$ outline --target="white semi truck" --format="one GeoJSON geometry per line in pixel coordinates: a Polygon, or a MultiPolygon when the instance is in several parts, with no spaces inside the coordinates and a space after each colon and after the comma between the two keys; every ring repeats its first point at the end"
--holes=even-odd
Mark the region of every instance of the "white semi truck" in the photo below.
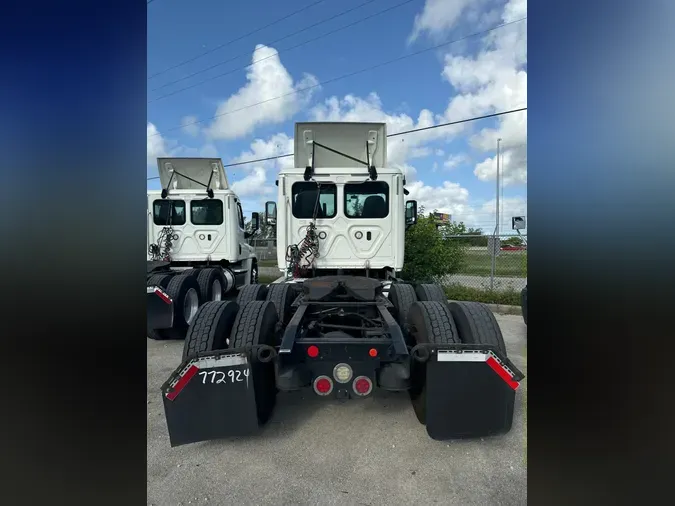
{"type": "Polygon", "coordinates": [[[365,399],[378,389],[409,394],[416,416],[433,439],[476,437],[507,432],[511,429],[515,393],[524,375],[509,361],[501,331],[490,309],[482,303],[449,302],[441,286],[425,283],[409,284],[399,278],[404,262],[405,230],[416,223],[416,201],[406,201],[405,176],[398,168],[387,167],[386,125],[378,123],[297,123],[295,131],[295,164],[279,173],[277,203],[267,202],[265,219],[277,229],[278,262],[282,275],[274,284],[248,284],[240,290],[236,301],[211,301],[203,304],[188,327],[181,363],[161,388],[171,446],[253,433],[272,416],[278,391],[310,390],[319,397],[343,399],[365,399]]]}
{"type": "Polygon", "coordinates": [[[161,190],[148,191],[147,224],[147,318],[148,336],[154,339],[182,338],[200,306],[205,302],[222,300],[234,290],[258,281],[258,266],[254,249],[245,240],[259,228],[259,215],[253,212],[251,230],[245,231],[244,215],[240,199],[230,188],[221,158],[158,158],[158,167],[161,190]]]}

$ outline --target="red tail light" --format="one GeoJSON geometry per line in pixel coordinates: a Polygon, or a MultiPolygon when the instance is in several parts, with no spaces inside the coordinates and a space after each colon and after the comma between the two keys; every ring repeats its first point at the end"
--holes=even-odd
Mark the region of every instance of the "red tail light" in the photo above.
{"type": "Polygon", "coordinates": [[[353,385],[353,389],[356,394],[360,396],[365,396],[369,395],[372,391],[373,387],[373,384],[369,377],[363,376],[359,376],[354,379],[353,385]]]}
{"type": "Polygon", "coordinates": [[[319,350],[317,346],[313,345],[312,345],[307,348],[307,353],[310,358],[316,358],[319,354],[319,350]]]}
{"type": "Polygon", "coordinates": [[[313,383],[313,387],[316,394],[322,396],[327,396],[332,392],[333,388],[333,381],[329,377],[324,375],[325,376],[320,376],[315,379],[313,383]]]}

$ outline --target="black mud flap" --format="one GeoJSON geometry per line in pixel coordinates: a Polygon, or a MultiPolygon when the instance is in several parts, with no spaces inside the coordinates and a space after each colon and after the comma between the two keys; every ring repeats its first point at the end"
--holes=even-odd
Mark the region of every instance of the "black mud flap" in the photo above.
{"type": "Polygon", "coordinates": [[[524,376],[516,367],[493,346],[459,344],[455,345],[418,345],[411,351],[414,381],[416,385],[410,391],[417,419],[426,425],[427,432],[432,439],[439,440],[474,438],[506,433],[511,429],[513,417],[516,390],[524,376]]]}
{"type": "Polygon", "coordinates": [[[271,361],[274,350],[270,348],[271,352],[262,355],[257,349],[257,357],[263,356],[264,364],[258,358],[252,359],[253,351],[246,349],[233,349],[207,353],[183,362],[162,387],[163,401],[171,447],[209,440],[249,435],[258,431],[261,405],[270,403],[270,392],[260,391],[268,389],[269,385],[254,380],[254,375],[261,372],[267,377],[265,369],[273,368],[271,361]]]}
{"type": "Polygon", "coordinates": [[[147,288],[147,326],[148,330],[172,328],[173,323],[173,301],[165,291],[160,286],[151,286],[147,288]]]}

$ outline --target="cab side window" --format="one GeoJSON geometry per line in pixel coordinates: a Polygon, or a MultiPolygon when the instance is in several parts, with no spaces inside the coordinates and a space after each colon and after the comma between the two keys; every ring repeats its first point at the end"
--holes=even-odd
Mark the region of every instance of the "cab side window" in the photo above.
{"type": "Polygon", "coordinates": [[[245,226],[244,221],[243,211],[241,205],[239,201],[237,201],[237,205],[238,215],[239,225],[242,230],[244,230],[245,226]]]}

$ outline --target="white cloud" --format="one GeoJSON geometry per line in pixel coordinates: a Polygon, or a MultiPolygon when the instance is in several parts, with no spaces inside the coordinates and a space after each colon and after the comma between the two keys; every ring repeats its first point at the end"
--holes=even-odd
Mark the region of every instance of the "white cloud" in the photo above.
{"type": "Polygon", "coordinates": [[[450,155],[444,163],[444,169],[451,170],[457,167],[458,165],[467,161],[467,157],[461,154],[459,155],[450,155]]]}
{"type": "Polygon", "coordinates": [[[269,193],[269,189],[265,185],[267,178],[266,172],[264,168],[259,166],[254,166],[245,177],[234,182],[230,185],[232,189],[240,198],[269,193]]]}
{"type": "MultiPolygon", "coordinates": [[[[519,108],[527,105],[527,73],[524,67],[527,62],[527,29],[525,21],[495,30],[487,35],[483,42],[484,48],[475,58],[450,54],[446,55],[442,76],[459,92],[450,100],[444,117],[449,121],[519,108]]],[[[499,117],[496,128],[485,128],[471,137],[470,142],[472,147],[484,153],[495,153],[498,138],[502,139],[504,167],[503,172],[505,184],[524,184],[527,180],[527,115],[525,111],[499,117]]],[[[513,21],[526,16],[526,3],[522,0],[512,0],[505,5],[502,15],[503,22],[513,21]]],[[[481,181],[495,180],[496,171],[495,158],[487,158],[475,166],[474,173],[481,181]]]]}
{"type": "Polygon", "coordinates": [[[147,122],[147,167],[156,167],[156,159],[162,157],[199,157],[214,158],[219,156],[217,148],[213,144],[207,143],[200,147],[189,147],[181,145],[176,140],[164,138],[153,123],[147,122]]]}
{"type": "Polygon", "coordinates": [[[258,44],[253,54],[253,61],[257,63],[248,68],[247,75],[247,84],[218,106],[215,120],[204,130],[209,137],[216,139],[236,139],[252,133],[256,127],[282,123],[295,115],[303,105],[307,104],[313,93],[318,88],[306,89],[318,85],[318,81],[313,75],[305,74],[302,79],[294,83],[293,78],[281,62],[275,49],[258,44]],[[249,108],[253,104],[259,104],[249,108]]]}
{"type": "Polygon", "coordinates": [[[413,29],[408,39],[409,43],[413,42],[421,35],[426,32],[433,37],[438,37],[455,26],[463,12],[471,5],[476,3],[476,0],[426,0],[423,10],[420,14],[416,15],[413,25],[413,29]]]}
{"type": "Polygon", "coordinates": [[[415,181],[407,185],[407,188],[410,192],[409,198],[417,200],[419,206],[424,206],[426,214],[435,210],[453,215],[468,211],[469,193],[467,189],[456,183],[445,181],[442,186],[435,187],[426,185],[421,181],[415,181]]]}
{"type": "MultiPolygon", "coordinates": [[[[383,110],[381,100],[377,94],[373,92],[364,99],[350,94],[341,99],[334,96],[328,99],[322,104],[315,106],[310,112],[311,118],[315,121],[377,122],[386,123],[388,135],[417,128],[422,128],[435,125],[433,113],[425,108],[419,114],[417,120],[406,114],[388,114],[383,110]]],[[[389,166],[403,168],[409,159],[427,156],[433,152],[424,145],[430,141],[447,137],[448,133],[447,129],[432,129],[408,135],[387,139],[387,157],[389,166]]]]}
{"type": "Polygon", "coordinates": [[[153,123],[149,122],[147,124],[147,166],[152,166],[156,165],[156,158],[170,156],[170,147],[173,143],[170,141],[167,142],[153,123]]]}
{"type": "MultiPolygon", "coordinates": [[[[467,213],[462,215],[457,215],[457,221],[464,221],[468,227],[481,228],[488,233],[493,233],[496,221],[496,199],[492,199],[476,207],[467,213]]],[[[513,233],[511,226],[511,218],[515,216],[527,216],[527,202],[525,198],[521,197],[508,197],[500,200],[500,234],[509,234],[513,233]]]]}
{"type": "Polygon", "coordinates": [[[409,156],[411,158],[423,158],[428,156],[432,154],[432,149],[429,147],[424,146],[422,147],[416,147],[411,150],[409,156]]]}
{"type": "MultiPolygon", "coordinates": [[[[251,144],[251,149],[241,153],[238,157],[234,158],[230,163],[235,163],[247,160],[265,158],[293,153],[294,149],[294,141],[292,137],[288,137],[285,133],[278,133],[265,140],[259,138],[254,140],[251,144]]],[[[294,161],[292,156],[264,162],[264,166],[269,168],[273,167],[286,168],[293,167],[294,161]]]]}
{"type": "Polygon", "coordinates": [[[185,116],[181,121],[182,131],[188,135],[195,137],[199,134],[198,118],[195,116],[185,116]]]}
{"type": "Polygon", "coordinates": [[[435,155],[438,157],[443,157],[445,154],[444,150],[440,149],[438,149],[435,151],[435,155]]]}
{"type": "MultiPolygon", "coordinates": [[[[258,196],[259,200],[251,199],[251,206],[260,207],[267,198],[273,197],[276,187],[272,184],[276,177],[277,171],[283,168],[293,167],[294,162],[293,156],[244,165],[231,168],[231,172],[228,176],[232,182],[232,188],[242,199],[258,196]]],[[[230,164],[255,159],[265,158],[292,153],[294,146],[292,138],[283,133],[278,133],[265,140],[258,138],[251,142],[250,148],[231,160],[230,164]]]]}

